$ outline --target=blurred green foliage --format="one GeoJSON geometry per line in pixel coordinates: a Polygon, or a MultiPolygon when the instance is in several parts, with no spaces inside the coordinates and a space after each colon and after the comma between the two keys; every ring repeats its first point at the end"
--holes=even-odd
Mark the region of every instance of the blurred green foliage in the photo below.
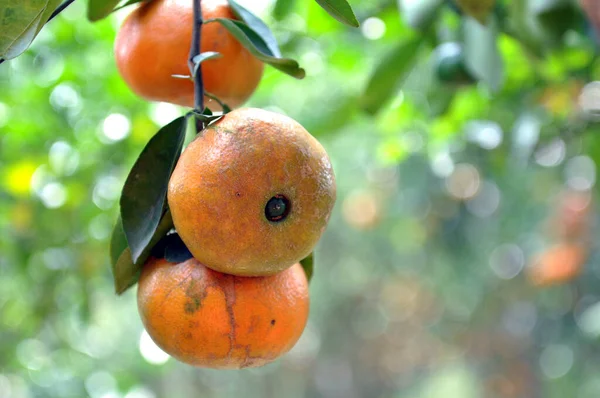
{"type": "Polygon", "coordinates": [[[592,229],[578,238],[588,253],[580,275],[545,288],[535,285],[529,276],[537,255],[566,239],[553,221],[565,192],[590,192],[594,196],[600,144],[598,122],[600,91],[596,33],[574,1],[499,1],[484,27],[445,1],[351,1],[362,28],[351,29],[335,21],[314,2],[239,2],[260,14],[273,30],[285,56],[298,60],[307,78],[298,81],[269,67],[250,105],[278,111],[295,118],[323,142],[332,157],[339,187],[339,200],[327,232],[317,250],[311,290],[312,309],[308,326],[298,345],[280,361],[258,370],[214,371],[192,368],[167,359],[145,334],[137,314],[134,288],[119,298],[114,294],[108,248],[122,183],[144,145],[156,131],[186,110],[165,104],[147,103],[135,97],[118,76],[111,51],[115,33],[128,8],[95,24],[87,22],[85,3],[76,2],[42,30],[30,49],[0,68],[0,397],[307,397],[565,397],[594,398],[600,395],[598,340],[600,333],[600,258],[595,240],[596,207],[584,217],[592,229]],[[440,70],[440,58],[458,60],[452,68],[440,70]],[[394,53],[400,46],[411,53],[394,53]],[[428,9],[409,9],[423,3],[428,9]]]}

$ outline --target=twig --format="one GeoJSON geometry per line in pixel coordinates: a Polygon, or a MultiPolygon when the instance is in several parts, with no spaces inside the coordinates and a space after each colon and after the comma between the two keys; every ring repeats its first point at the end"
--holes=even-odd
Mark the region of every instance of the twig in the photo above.
{"type": "MultiPolygon", "coordinates": [[[[62,4],[58,6],[45,23],[47,23],[50,21],[63,11],[71,4],[76,0],[67,0],[62,3],[62,4]]],[[[0,58],[0,64],[4,62],[5,60],[6,59],[0,58]]]]}
{"type": "MultiPolygon", "coordinates": [[[[194,80],[194,106],[197,111],[202,112],[204,109],[204,92],[202,74],[202,66],[195,67],[194,58],[200,54],[201,48],[201,29],[203,22],[201,8],[201,0],[193,0],[193,12],[194,16],[192,36],[192,42],[188,61],[191,73],[194,80]],[[194,74],[194,69],[197,72],[194,74]]],[[[198,132],[202,130],[204,126],[202,122],[198,119],[196,119],[196,124],[198,132]]]]}

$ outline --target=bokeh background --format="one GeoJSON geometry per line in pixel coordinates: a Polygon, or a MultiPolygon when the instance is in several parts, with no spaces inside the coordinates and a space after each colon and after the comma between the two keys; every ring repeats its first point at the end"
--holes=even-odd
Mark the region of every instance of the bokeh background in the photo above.
{"type": "Polygon", "coordinates": [[[77,1],[43,29],[27,53],[0,66],[0,397],[41,397],[144,398],[167,397],[295,397],[462,398],[557,397],[595,398],[600,396],[600,261],[597,242],[596,175],[600,149],[600,66],[594,21],[600,20],[593,1],[581,2],[556,0],[498,1],[486,28],[461,13],[449,0],[351,1],[362,27],[347,28],[327,15],[314,1],[238,1],[264,18],[277,37],[285,55],[297,59],[308,73],[304,80],[295,80],[269,67],[250,105],[285,113],[299,121],[323,143],[333,159],[340,193],[331,223],[317,250],[315,274],[310,287],[312,305],[309,323],[298,345],[282,359],[263,368],[238,371],[199,370],[176,362],[158,349],[144,331],[137,313],[134,288],[119,297],[114,294],[107,249],[123,181],[141,149],[158,128],[186,111],[179,107],[139,100],[128,90],[115,69],[112,48],[115,33],[129,8],[93,25],[85,19],[85,2],[77,1]]]}

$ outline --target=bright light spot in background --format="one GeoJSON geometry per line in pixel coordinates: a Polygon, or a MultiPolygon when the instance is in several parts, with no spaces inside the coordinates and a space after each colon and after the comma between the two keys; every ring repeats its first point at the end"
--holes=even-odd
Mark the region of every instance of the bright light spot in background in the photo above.
{"type": "Polygon", "coordinates": [[[53,182],[47,184],[43,187],[38,195],[46,207],[52,209],[61,207],[66,201],[67,197],[67,193],[65,187],[61,184],[57,182],[53,182]]]}
{"type": "Polygon", "coordinates": [[[580,315],[576,317],[577,324],[582,331],[591,337],[595,338],[600,337],[600,302],[597,302],[584,310],[580,315]]]}
{"type": "Polygon", "coordinates": [[[61,83],[54,88],[51,93],[49,99],[50,103],[55,109],[66,108],[72,108],[77,107],[81,105],[81,100],[79,95],[77,91],[70,85],[65,83],[61,83]]]}
{"type": "Polygon", "coordinates": [[[384,35],[386,30],[386,26],[384,22],[380,19],[375,17],[370,17],[363,22],[361,26],[362,33],[367,39],[374,40],[380,39],[384,35]]]}
{"type": "Polygon", "coordinates": [[[503,132],[500,126],[496,123],[488,121],[472,121],[466,125],[466,135],[468,140],[476,143],[481,147],[488,150],[494,149],[502,143],[503,137],[503,132]]]}
{"type": "Polygon", "coordinates": [[[75,263],[74,257],[74,253],[70,249],[62,248],[48,248],[41,253],[41,258],[43,262],[48,269],[54,270],[67,269],[72,267],[75,263]]]}
{"type": "Polygon", "coordinates": [[[140,352],[142,356],[147,362],[152,364],[159,365],[166,363],[170,357],[167,353],[164,352],[161,348],[157,346],[146,331],[144,330],[140,336],[139,347],[140,352]]]}
{"type": "Polygon", "coordinates": [[[79,163],[79,153],[68,143],[64,141],[58,141],[51,145],[49,152],[49,162],[51,167],[57,174],[68,175],[72,175],[77,170],[79,163]]]}
{"type": "Polygon", "coordinates": [[[105,137],[111,142],[116,142],[122,140],[128,136],[131,128],[131,124],[129,120],[124,114],[115,113],[111,114],[104,119],[103,124],[102,131],[105,137]]]}
{"type": "Polygon", "coordinates": [[[110,208],[120,195],[122,183],[117,177],[110,175],[103,176],[98,179],[93,191],[92,198],[93,202],[101,209],[106,210],[110,208]]]}
{"type": "Polygon", "coordinates": [[[448,58],[456,56],[460,54],[462,49],[460,44],[456,42],[448,42],[441,44],[434,50],[435,56],[439,59],[444,58],[448,58]]]}
{"type": "Polygon", "coordinates": [[[101,398],[111,396],[118,396],[117,389],[117,384],[115,378],[109,373],[105,371],[98,371],[88,376],[84,382],[86,390],[91,398],[101,398]]]}
{"type": "Polygon", "coordinates": [[[27,383],[20,377],[15,374],[11,374],[5,375],[0,374],[0,398],[22,398],[31,397],[32,395],[29,388],[27,383]]]}
{"type": "Polygon", "coordinates": [[[150,113],[150,117],[154,123],[160,126],[163,126],[169,123],[181,115],[181,109],[175,105],[168,103],[160,102],[158,103],[153,103],[151,107],[150,113]]]}
{"type": "Polygon", "coordinates": [[[600,116],[600,82],[595,81],[585,85],[581,92],[579,99],[579,105],[583,111],[587,113],[591,116],[595,116],[596,118],[600,116]]]}
{"type": "Polygon", "coordinates": [[[525,114],[518,118],[514,125],[512,133],[513,138],[512,141],[515,149],[524,155],[528,156],[538,142],[541,129],[541,122],[536,116],[525,114]]]}
{"type": "Polygon", "coordinates": [[[477,195],[473,198],[466,202],[466,206],[467,210],[476,216],[482,218],[488,217],[494,214],[500,205],[501,192],[496,184],[490,181],[484,181],[481,186],[477,195]]]}
{"type": "Polygon", "coordinates": [[[447,151],[443,151],[435,155],[431,160],[431,168],[433,173],[439,177],[447,177],[453,173],[454,169],[454,163],[452,159],[447,151]]]}
{"type": "Polygon", "coordinates": [[[10,380],[5,375],[1,374],[0,375],[0,398],[8,398],[17,395],[13,395],[11,389],[12,391],[10,380]]]}
{"type": "Polygon", "coordinates": [[[112,220],[105,214],[100,214],[92,219],[89,224],[88,229],[89,235],[93,238],[100,241],[107,239],[110,235],[112,231],[112,220]]]}
{"type": "Polygon", "coordinates": [[[464,200],[472,198],[478,193],[480,186],[480,176],[478,170],[473,165],[464,163],[465,164],[457,164],[451,175],[446,178],[446,188],[449,194],[453,197],[460,200],[464,200]]]}
{"type": "Polygon", "coordinates": [[[489,264],[492,270],[499,278],[508,280],[513,278],[521,272],[524,266],[525,262],[524,254],[521,248],[515,244],[504,244],[495,248],[492,252],[489,259],[489,264]]]}
{"type": "Polygon", "coordinates": [[[566,151],[566,145],[562,139],[557,138],[548,144],[536,151],[534,156],[536,161],[540,166],[547,167],[551,167],[556,166],[564,160],[566,151]]]}
{"type": "Polygon", "coordinates": [[[155,398],[156,396],[153,391],[145,387],[141,386],[137,386],[130,390],[124,397],[125,398],[155,398]]]}
{"type": "Polygon", "coordinates": [[[574,190],[584,191],[589,190],[595,185],[596,179],[596,166],[594,162],[590,157],[583,155],[577,156],[569,160],[566,165],[564,171],[567,185],[574,190]]]}
{"type": "Polygon", "coordinates": [[[320,74],[325,68],[325,66],[322,55],[314,51],[310,51],[305,53],[301,55],[300,63],[306,72],[307,76],[314,76],[320,74]]]}
{"type": "Polygon", "coordinates": [[[46,346],[41,341],[34,339],[26,339],[19,343],[16,348],[16,354],[17,358],[22,365],[28,369],[33,370],[40,370],[44,365],[48,363],[47,350],[46,346]]]}
{"type": "Polygon", "coordinates": [[[554,379],[559,378],[567,374],[572,367],[574,360],[574,354],[571,348],[565,345],[550,345],[544,349],[540,357],[540,366],[545,376],[550,379],[554,379]]]}

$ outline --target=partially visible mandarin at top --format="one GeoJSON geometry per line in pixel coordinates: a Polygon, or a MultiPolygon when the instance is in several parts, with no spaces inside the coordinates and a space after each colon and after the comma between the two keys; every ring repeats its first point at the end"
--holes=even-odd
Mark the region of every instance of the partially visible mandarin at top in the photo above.
{"type": "Polygon", "coordinates": [[[298,123],[289,117],[260,109],[246,108],[232,111],[200,133],[183,152],[171,177],[168,189],[168,201],[174,224],[181,238],[197,260],[214,270],[235,275],[252,276],[270,275],[287,268],[309,255],[325,230],[336,198],[335,177],[329,157],[321,144],[298,123]]]}
{"type": "MultiPolygon", "coordinates": [[[[173,77],[173,75],[190,75],[188,62],[193,26],[193,0],[152,0],[141,4],[126,18],[117,34],[114,48],[117,67],[121,75],[130,88],[139,96],[148,100],[167,102],[183,106],[194,107],[194,84],[191,80],[173,77]]],[[[248,99],[256,88],[262,76],[264,64],[256,58],[218,22],[203,23],[201,30],[201,52],[213,51],[222,54],[220,58],[207,60],[201,64],[204,89],[218,98],[232,108],[238,107],[248,99]]],[[[236,19],[227,0],[202,0],[202,15],[204,20],[215,18],[236,19]]],[[[205,105],[214,111],[221,110],[220,104],[205,96],[205,105]]]]}

